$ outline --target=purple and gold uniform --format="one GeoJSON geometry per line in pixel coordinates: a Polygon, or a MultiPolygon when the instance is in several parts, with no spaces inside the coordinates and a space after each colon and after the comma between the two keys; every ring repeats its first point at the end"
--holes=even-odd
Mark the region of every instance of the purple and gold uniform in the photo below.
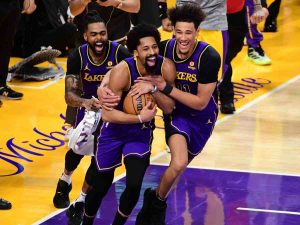
{"type": "MultiPolygon", "coordinates": [[[[176,107],[170,116],[165,116],[165,122],[166,136],[167,140],[172,134],[181,134],[186,138],[188,146],[189,153],[195,156],[201,152],[212,132],[218,115],[217,98],[217,90],[215,90],[209,101],[207,107],[201,111],[193,109],[177,101],[176,103],[176,107]]],[[[202,72],[201,58],[203,57],[204,53],[210,46],[204,42],[198,41],[191,56],[187,59],[181,60],[176,56],[176,39],[172,39],[167,42],[164,52],[164,56],[170,59],[175,63],[177,76],[175,82],[177,88],[185,92],[197,95],[198,91],[198,83],[203,83],[201,78],[204,74],[202,72]]],[[[217,74],[215,74],[215,80],[210,80],[208,83],[217,81],[217,74]]],[[[204,57],[207,57],[206,53],[204,57]]]]}
{"type": "MultiPolygon", "coordinates": [[[[103,123],[100,129],[100,134],[98,138],[97,150],[95,155],[97,167],[99,171],[107,171],[115,168],[121,165],[122,155],[125,157],[134,155],[135,156],[143,158],[145,157],[149,157],[150,153],[153,136],[153,131],[155,127],[153,119],[152,121],[143,123],[127,124],[103,123]]],[[[120,102],[116,109],[123,111],[123,102],[125,97],[130,89],[130,87],[134,85],[134,81],[141,75],[137,68],[137,64],[136,58],[132,57],[124,60],[127,64],[130,75],[130,83],[127,90],[123,92],[120,102]]],[[[157,75],[162,74],[162,67],[164,58],[158,55],[158,61],[155,73],[157,75]]]]}
{"type": "MultiPolygon", "coordinates": [[[[82,90],[83,92],[81,97],[88,99],[92,98],[92,96],[97,97],[97,88],[101,83],[106,73],[114,66],[118,64],[117,55],[118,50],[121,45],[115,42],[108,41],[106,54],[104,60],[99,64],[94,63],[90,57],[88,53],[88,47],[87,43],[79,47],[79,54],[81,59],[80,82],[82,85],[82,90]]],[[[77,110],[76,123],[76,127],[84,117],[85,109],[84,107],[79,107],[77,110]]]]}

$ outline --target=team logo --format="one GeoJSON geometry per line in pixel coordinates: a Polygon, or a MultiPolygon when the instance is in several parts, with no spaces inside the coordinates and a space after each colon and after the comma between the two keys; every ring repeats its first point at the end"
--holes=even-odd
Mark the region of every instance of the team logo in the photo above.
{"type": "Polygon", "coordinates": [[[107,66],[108,67],[112,67],[113,66],[113,62],[112,61],[108,61],[107,66]]]}
{"type": "Polygon", "coordinates": [[[85,70],[91,70],[88,68],[88,64],[87,64],[84,69],[85,70]]]}
{"type": "Polygon", "coordinates": [[[190,60],[188,68],[194,70],[196,69],[194,65],[194,63],[195,62],[191,61],[190,60]]]}

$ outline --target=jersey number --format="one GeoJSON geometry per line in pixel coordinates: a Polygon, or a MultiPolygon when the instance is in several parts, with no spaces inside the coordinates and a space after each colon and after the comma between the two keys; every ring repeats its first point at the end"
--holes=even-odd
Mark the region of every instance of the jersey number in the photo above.
{"type": "Polygon", "coordinates": [[[176,84],[176,88],[180,89],[182,91],[190,93],[190,89],[188,84],[178,84],[180,83],[176,84]]]}

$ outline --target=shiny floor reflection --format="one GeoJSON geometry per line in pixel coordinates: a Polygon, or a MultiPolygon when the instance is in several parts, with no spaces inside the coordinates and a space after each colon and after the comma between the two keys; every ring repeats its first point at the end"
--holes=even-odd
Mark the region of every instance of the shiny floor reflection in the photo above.
{"type": "MultiPolygon", "coordinates": [[[[300,177],[259,174],[255,173],[235,172],[188,168],[174,190],[170,195],[168,201],[167,218],[166,220],[169,225],[300,225],[300,177]]],[[[112,222],[117,206],[117,202],[125,184],[125,177],[115,183],[104,200],[101,208],[98,212],[95,224],[108,225],[112,222]]],[[[153,187],[158,184],[160,176],[166,168],[165,166],[150,165],[144,180],[143,189],[138,203],[130,218],[126,224],[131,225],[135,224],[135,218],[142,205],[143,191],[149,187],[153,187]]],[[[66,219],[65,211],[41,224],[67,224],[66,219]]]]}

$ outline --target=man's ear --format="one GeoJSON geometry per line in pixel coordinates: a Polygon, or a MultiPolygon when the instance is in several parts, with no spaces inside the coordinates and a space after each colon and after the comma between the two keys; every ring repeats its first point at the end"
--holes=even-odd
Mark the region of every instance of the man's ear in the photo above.
{"type": "Polygon", "coordinates": [[[87,42],[87,36],[86,31],[83,35],[85,41],[87,42]]]}
{"type": "Polygon", "coordinates": [[[137,49],[136,51],[135,49],[133,53],[134,57],[137,57],[138,55],[137,49]]]}
{"type": "Polygon", "coordinates": [[[197,33],[196,37],[198,37],[199,36],[200,28],[199,26],[196,31],[196,35],[197,33]]]}

